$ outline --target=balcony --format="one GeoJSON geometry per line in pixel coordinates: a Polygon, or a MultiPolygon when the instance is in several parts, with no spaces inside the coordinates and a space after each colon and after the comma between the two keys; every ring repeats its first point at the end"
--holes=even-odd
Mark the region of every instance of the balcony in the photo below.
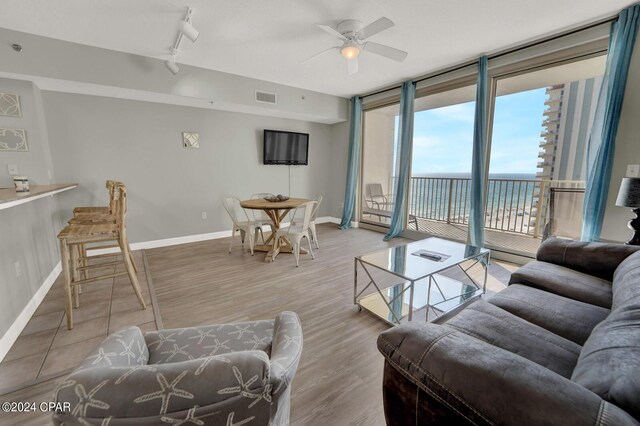
{"type": "MultiPolygon", "coordinates": [[[[513,252],[528,255],[534,254],[537,249],[547,221],[549,187],[584,188],[584,181],[559,181],[535,179],[528,180],[508,179],[489,179],[485,212],[485,240],[489,246],[499,247],[513,252]]],[[[411,221],[409,229],[456,240],[466,241],[470,210],[471,182],[468,178],[411,177],[408,214],[416,219],[411,221]]],[[[368,216],[364,219],[387,223],[386,218],[368,216]]]]}

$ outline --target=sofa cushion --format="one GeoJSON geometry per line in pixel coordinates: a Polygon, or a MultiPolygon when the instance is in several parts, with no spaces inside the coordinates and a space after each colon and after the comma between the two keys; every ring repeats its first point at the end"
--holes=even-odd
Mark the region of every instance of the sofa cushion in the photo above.
{"type": "Polygon", "coordinates": [[[511,276],[509,284],[517,283],[540,289],[583,302],[607,308],[611,307],[612,294],[611,283],[612,282],[554,264],[538,261],[533,261],[514,272],[511,276]]]}
{"type": "Polygon", "coordinates": [[[567,378],[571,377],[581,349],[579,345],[552,333],[536,325],[530,323],[483,300],[475,302],[447,321],[444,326],[454,329],[528,359],[553,371],[567,378]]]}
{"type": "Polygon", "coordinates": [[[640,252],[637,252],[630,256],[621,263],[615,271],[612,286],[613,293],[612,306],[612,310],[617,310],[640,309],[640,252]]]}
{"type": "Polygon", "coordinates": [[[604,399],[622,408],[640,420],[640,354],[640,309],[613,311],[608,318],[596,327],[582,349],[571,380],[595,393],[604,399]]]}
{"type": "Polygon", "coordinates": [[[537,325],[577,344],[583,345],[596,325],[605,319],[611,313],[609,309],[574,300],[545,291],[519,284],[513,284],[492,297],[487,301],[529,322],[537,325]]]}

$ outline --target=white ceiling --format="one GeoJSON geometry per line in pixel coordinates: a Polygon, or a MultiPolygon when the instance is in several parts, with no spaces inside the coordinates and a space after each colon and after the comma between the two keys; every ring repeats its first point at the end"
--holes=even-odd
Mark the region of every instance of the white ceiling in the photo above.
{"type": "Polygon", "coordinates": [[[192,24],[202,33],[194,45],[184,39],[178,62],[345,97],[366,92],[512,46],[581,25],[616,13],[637,0],[484,0],[358,0],[105,0],[1,0],[0,5],[0,27],[125,52],[165,59],[177,34],[179,21],[183,18],[187,5],[196,8],[192,24]],[[382,16],[389,17],[397,26],[370,38],[370,40],[405,50],[410,54],[402,64],[365,52],[360,57],[360,72],[348,76],[346,62],[335,51],[301,64],[297,62],[319,51],[338,44],[338,40],[315,27],[315,22],[335,26],[343,19],[359,19],[366,25],[382,16]]]}

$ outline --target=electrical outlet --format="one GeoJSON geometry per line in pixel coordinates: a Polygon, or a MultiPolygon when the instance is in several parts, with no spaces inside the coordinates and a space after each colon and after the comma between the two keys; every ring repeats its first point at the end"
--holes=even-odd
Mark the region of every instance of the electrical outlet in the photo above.
{"type": "Polygon", "coordinates": [[[9,175],[14,176],[19,174],[19,170],[17,165],[13,164],[9,164],[7,165],[8,173],[9,175]]]}
{"type": "Polygon", "coordinates": [[[202,220],[206,220],[207,218],[207,212],[202,212],[201,214],[201,218],[202,220]]]}
{"type": "Polygon", "coordinates": [[[634,164],[636,165],[629,165],[627,166],[626,177],[640,177],[640,165],[634,164]]]}
{"type": "Polygon", "coordinates": [[[16,275],[18,277],[20,277],[22,274],[21,266],[19,261],[16,261],[14,264],[16,275]]]}

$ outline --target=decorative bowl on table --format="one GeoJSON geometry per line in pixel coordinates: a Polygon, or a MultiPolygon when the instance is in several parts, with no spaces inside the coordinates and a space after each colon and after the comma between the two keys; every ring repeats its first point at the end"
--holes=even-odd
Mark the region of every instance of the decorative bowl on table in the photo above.
{"type": "Polygon", "coordinates": [[[278,194],[278,195],[271,196],[267,196],[263,197],[266,201],[273,202],[283,202],[289,200],[290,197],[281,195],[282,194],[278,194]]]}

